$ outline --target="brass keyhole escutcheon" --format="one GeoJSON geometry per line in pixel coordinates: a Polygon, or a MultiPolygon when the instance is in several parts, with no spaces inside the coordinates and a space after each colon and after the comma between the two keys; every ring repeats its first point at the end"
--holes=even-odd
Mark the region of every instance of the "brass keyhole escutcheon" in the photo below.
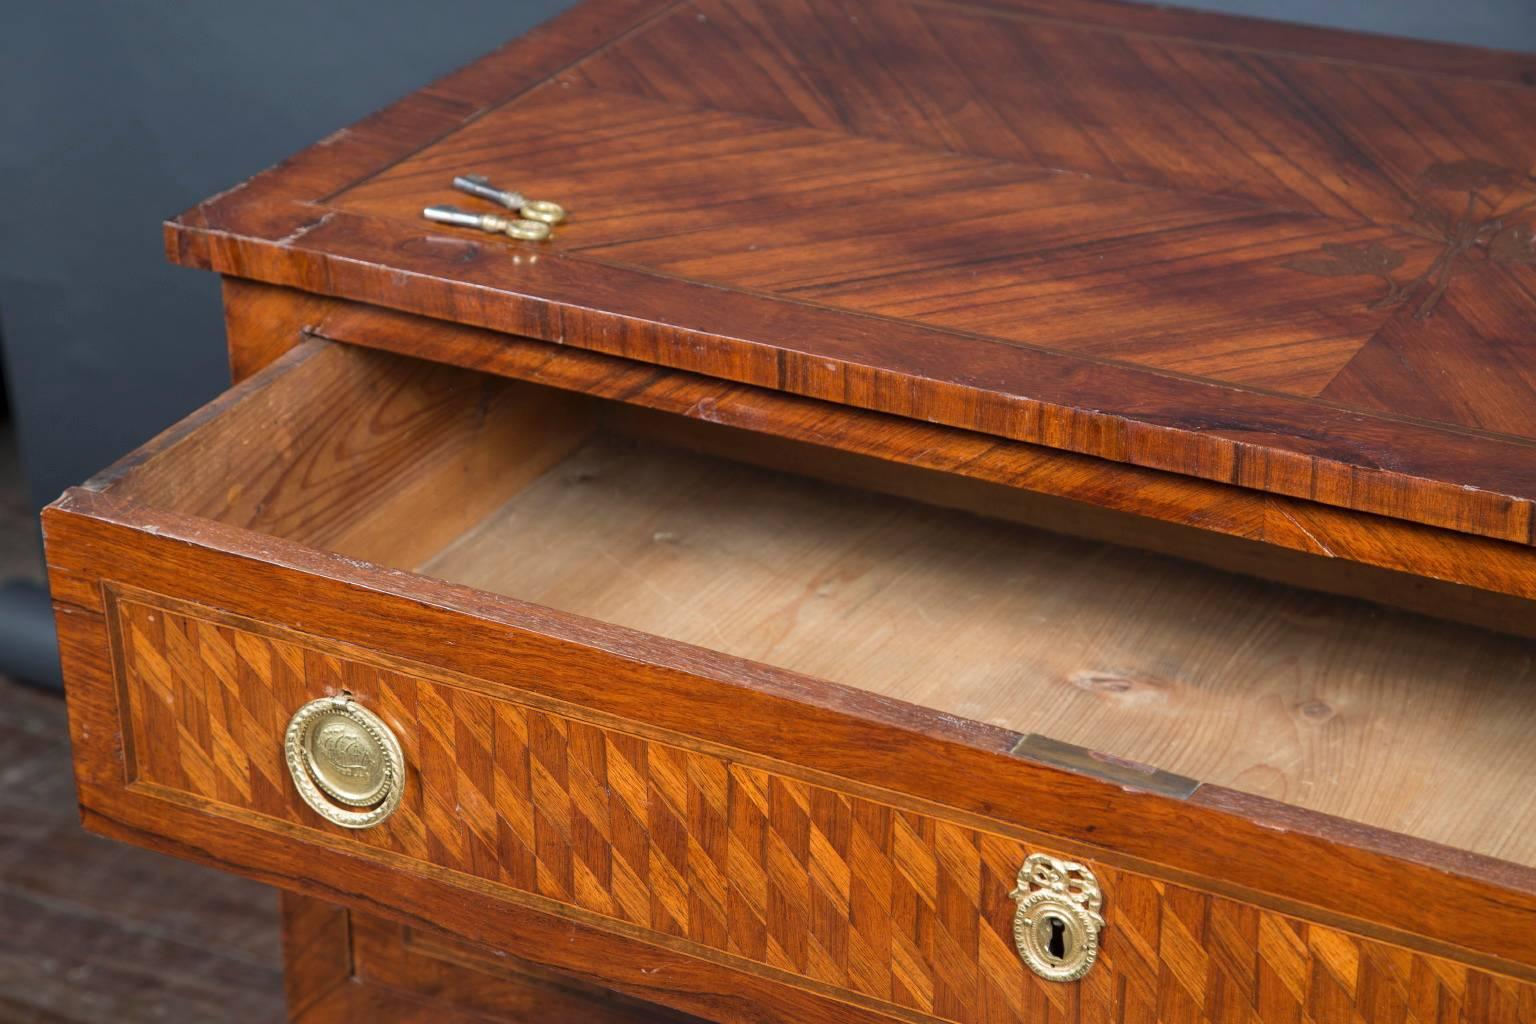
{"type": "Polygon", "coordinates": [[[1047,912],[1039,916],[1038,926],[1044,926],[1048,931],[1048,937],[1044,939],[1043,945],[1047,956],[1059,962],[1066,961],[1072,948],[1067,938],[1067,925],[1065,919],[1052,912],[1047,912]]]}
{"type": "Polygon", "coordinates": [[[1100,930],[1104,927],[1101,892],[1091,871],[1083,865],[1040,854],[1030,855],[1019,874],[1016,887],[1010,895],[1018,902],[1014,923],[1014,939],[1019,956],[1034,973],[1050,981],[1072,982],[1084,976],[1097,959],[1100,930]]]}
{"type": "Polygon", "coordinates": [[[314,700],[300,708],[291,718],[285,734],[285,761],[302,800],[316,813],[342,827],[357,829],[372,827],[387,819],[399,805],[404,785],[404,757],[391,729],[376,715],[345,695],[314,700]]]}

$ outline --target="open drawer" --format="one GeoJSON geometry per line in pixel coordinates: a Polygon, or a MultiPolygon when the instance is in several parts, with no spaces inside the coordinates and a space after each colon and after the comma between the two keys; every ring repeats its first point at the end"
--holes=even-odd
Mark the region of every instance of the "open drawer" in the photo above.
{"type": "MultiPolygon", "coordinates": [[[[719,1020],[1241,1020],[1243,1005],[1271,1020],[1530,1020],[1536,1016],[1536,702],[1533,642],[787,473],[797,452],[713,426],[374,351],[311,341],[44,513],[84,816],[89,827],[392,918],[418,921],[719,1020]],[[1032,856],[1045,874],[1077,861],[1097,880],[1095,959],[1077,981],[1037,976],[1016,950],[1015,917],[1031,886],[1019,873],[1032,856]],[[348,782],[291,754],[290,718],[311,701],[346,695],[394,738],[400,769],[342,750],[329,769],[361,773],[367,794],[324,815],[310,805],[348,782]],[[385,776],[398,802],[384,815],[371,799],[385,776]]],[[[1033,917],[1020,938],[1064,957],[1059,919],[1032,941],[1033,917]]]]}

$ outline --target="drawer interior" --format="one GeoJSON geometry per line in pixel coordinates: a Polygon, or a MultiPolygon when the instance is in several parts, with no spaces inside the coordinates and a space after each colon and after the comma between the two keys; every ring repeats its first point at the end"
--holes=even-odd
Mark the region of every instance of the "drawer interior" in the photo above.
{"type": "MultiPolygon", "coordinates": [[[[1241,576],[1157,555],[776,469],[744,443],[750,463],[690,449],[728,448],[707,423],[686,430],[598,400],[372,351],[315,343],[290,368],[177,431],[111,474],[110,487],[139,501],[610,622],[889,696],[955,716],[1040,735],[1190,777],[1529,866],[1536,866],[1536,805],[1530,737],[1536,734],[1536,643],[1523,639],[1241,576]]],[[[920,477],[892,488],[922,495],[920,477]]]]}

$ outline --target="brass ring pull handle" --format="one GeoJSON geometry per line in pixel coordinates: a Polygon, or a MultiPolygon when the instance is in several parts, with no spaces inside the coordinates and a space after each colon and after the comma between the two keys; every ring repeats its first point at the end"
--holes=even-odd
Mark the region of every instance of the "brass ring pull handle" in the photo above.
{"type": "Polygon", "coordinates": [[[1018,902],[1014,923],[1014,939],[1019,956],[1034,973],[1050,981],[1069,982],[1082,978],[1097,960],[1100,929],[1104,927],[1101,892],[1092,871],[1079,863],[1065,862],[1043,854],[1030,855],[1018,875],[1016,888],[1009,894],[1018,902]]]}
{"type": "Polygon", "coordinates": [[[386,723],[347,696],[320,698],[301,707],[291,718],[285,734],[285,760],[301,797],[317,814],[342,827],[360,829],[371,827],[387,819],[399,805],[404,786],[404,759],[399,744],[386,723]]]}

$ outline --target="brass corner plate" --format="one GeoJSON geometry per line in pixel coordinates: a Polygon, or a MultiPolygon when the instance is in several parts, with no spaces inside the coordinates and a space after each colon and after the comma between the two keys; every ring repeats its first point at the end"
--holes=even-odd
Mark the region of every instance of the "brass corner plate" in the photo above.
{"type": "Polygon", "coordinates": [[[1120,758],[1111,757],[1074,744],[1070,744],[1038,734],[1029,734],[1022,737],[1010,750],[1011,755],[1058,767],[1128,788],[1186,801],[1201,786],[1198,780],[1120,758]]]}
{"type": "Polygon", "coordinates": [[[1063,861],[1044,854],[1033,854],[1026,861],[1018,875],[1016,887],[1010,894],[1018,903],[1014,921],[1014,939],[1019,956],[1033,972],[1049,981],[1069,982],[1081,979],[1097,960],[1100,933],[1103,927],[1101,890],[1091,870],[1079,863],[1063,861]]]}
{"type": "Polygon", "coordinates": [[[310,808],[334,824],[353,829],[369,828],[387,819],[398,806],[404,789],[404,757],[392,730],[377,716],[347,696],[321,698],[304,705],[292,716],[285,733],[285,761],[301,797],[310,808]]]}

